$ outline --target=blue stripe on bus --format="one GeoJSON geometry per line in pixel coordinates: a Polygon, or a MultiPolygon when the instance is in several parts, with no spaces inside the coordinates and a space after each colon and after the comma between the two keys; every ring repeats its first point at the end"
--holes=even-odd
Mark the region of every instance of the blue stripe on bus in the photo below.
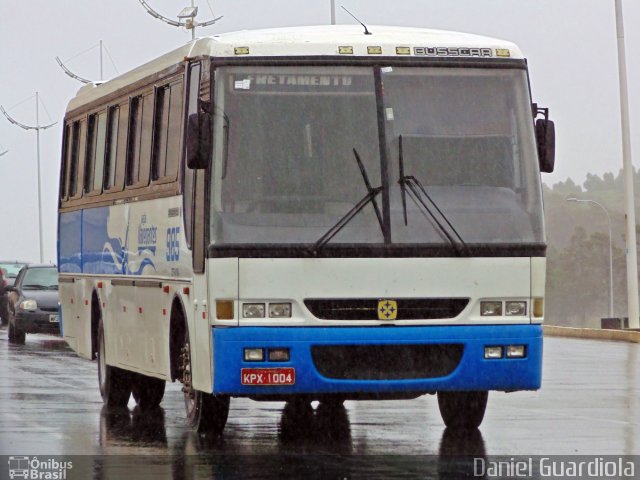
{"type": "Polygon", "coordinates": [[[383,392],[433,392],[439,390],[535,390],[541,386],[542,354],[542,325],[484,325],[478,326],[339,327],[237,327],[213,329],[214,374],[214,393],[237,395],[275,395],[279,394],[383,392]],[[464,352],[457,368],[449,375],[436,378],[401,380],[339,380],[323,377],[315,367],[311,355],[311,347],[317,345],[400,345],[439,344],[443,343],[460,343],[464,345],[464,352]],[[272,368],[293,366],[296,370],[296,383],[292,386],[249,386],[241,384],[241,368],[272,368]],[[288,362],[243,362],[243,348],[289,347],[292,359],[288,362]],[[527,356],[523,359],[513,359],[485,360],[483,353],[486,345],[526,345],[527,356]]]}
{"type": "MultiPolygon", "coordinates": [[[[123,238],[109,236],[109,217],[114,207],[100,207],[65,213],[59,215],[59,228],[58,259],[59,271],[65,273],[79,273],[115,275],[119,274],[136,275],[141,275],[147,266],[156,271],[156,266],[151,258],[138,259],[138,264],[134,270],[130,270],[127,246],[127,237],[129,233],[128,223],[123,238]]],[[[151,247],[135,247],[140,254],[147,252],[154,256],[156,252],[155,246],[151,247]]]]}

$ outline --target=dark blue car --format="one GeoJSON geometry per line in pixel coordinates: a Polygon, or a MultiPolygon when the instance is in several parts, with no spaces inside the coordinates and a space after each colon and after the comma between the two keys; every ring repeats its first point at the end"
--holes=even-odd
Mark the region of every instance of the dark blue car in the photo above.
{"type": "Polygon", "coordinates": [[[58,274],[56,265],[46,264],[28,264],[21,269],[10,292],[12,314],[9,315],[9,341],[13,343],[22,344],[25,340],[26,333],[45,333],[58,334],[60,329],[58,310],[58,274]]]}

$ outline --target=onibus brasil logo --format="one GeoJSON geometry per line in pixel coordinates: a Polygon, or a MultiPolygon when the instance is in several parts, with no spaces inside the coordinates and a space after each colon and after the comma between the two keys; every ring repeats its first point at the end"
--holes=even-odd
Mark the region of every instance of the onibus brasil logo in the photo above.
{"type": "Polygon", "coordinates": [[[36,457],[20,456],[10,456],[8,460],[9,472],[10,479],[20,478],[38,480],[65,480],[67,477],[67,470],[73,468],[72,461],[60,461],[53,459],[40,460],[36,457]]]}

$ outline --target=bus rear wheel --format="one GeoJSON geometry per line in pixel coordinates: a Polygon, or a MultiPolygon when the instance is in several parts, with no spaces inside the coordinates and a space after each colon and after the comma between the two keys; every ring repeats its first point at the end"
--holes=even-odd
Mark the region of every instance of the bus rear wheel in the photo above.
{"type": "Polygon", "coordinates": [[[166,383],[164,380],[136,373],[132,383],[132,395],[141,410],[150,410],[158,407],[163,399],[166,383]]]}
{"type": "Polygon", "coordinates": [[[230,403],[230,398],[227,396],[218,396],[199,391],[194,389],[192,383],[192,368],[190,356],[190,346],[188,337],[184,343],[180,356],[181,381],[183,384],[183,389],[187,422],[194,430],[200,433],[209,433],[217,436],[223,433],[227,421],[230,403]]]}
{"type": "Polygon", "coordinates": [[[437,394],[439,409],[443,420],[446,426],[452,428],[476,428],[480,426],[484,417],[488,398],[488,391],[438,391],[437,394]]]}
{"type": "Polygon", "coordinates": [[[125,370],[112,366],[106,364],[104,327],[102,319],[100,319],[98,329],[98,348],[97,355],[99,388],[104,404],[109,407],[126,407],[131,393],[131,374],[125,370]]]}

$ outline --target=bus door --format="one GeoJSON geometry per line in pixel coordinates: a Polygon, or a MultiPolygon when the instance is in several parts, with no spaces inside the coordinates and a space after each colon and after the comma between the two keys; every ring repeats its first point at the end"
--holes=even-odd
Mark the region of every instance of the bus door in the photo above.
{"type": "MultiPolygon", "coordinates": [[[[191,299],[191,315],[187,314],[191,319],[188,325],[190,334],[193,384],[196,389],[209,392],[213,390],[212,373],[212,342],[209,316],[213,310],[207,303],[208,293],[207,271],[205,267],[206,250],[208,234],[208,223],[206,209],[208,166],[189,165],[187,160],[190,154],[189,149],[200,148],[200,142],[190,142],[187,137],[184,167],[184,211],[186,240],[192,256],[193,276],[191,299]]],[[[193,133],[188,123],[198,119],[201,114],[206,114],[210,99],[210,76],[207,62],[199,61],[187,65],[187,109],[187,136],[193,133]]],[[[201,122],[201,128],[209,128],[211,123],[201,122]]]]}

